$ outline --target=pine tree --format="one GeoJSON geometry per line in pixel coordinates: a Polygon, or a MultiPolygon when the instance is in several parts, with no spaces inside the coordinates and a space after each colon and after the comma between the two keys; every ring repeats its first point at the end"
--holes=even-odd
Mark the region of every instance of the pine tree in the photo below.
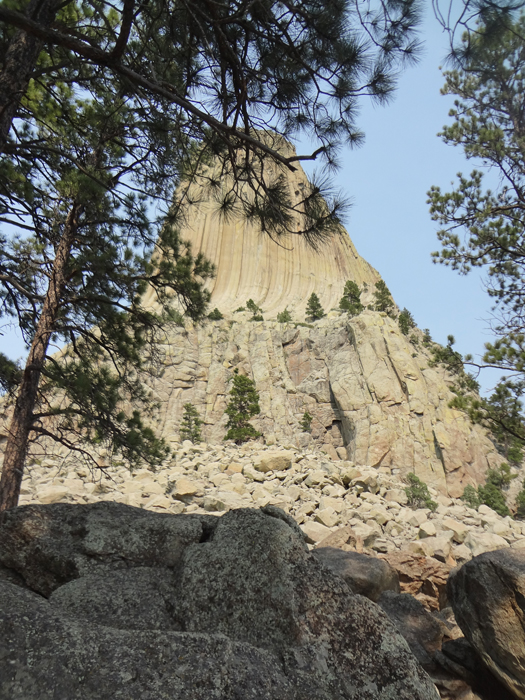
{"type": "Polygon", "coordinates": [[[305,412],[299,424],[301,428],[304,432],[310,432],[311,430],[311,425],[313,418],[313,417],[309,412],[305,412]]]}
{"type": "Polygon", "coordinates": [[[398,323],[401,331],[404,335],[408,335],[411,329],[417,326],[411,313],[408,309],[404,308],[400,313],[398,317],[398,323]]]}
{"type": "Polygon", "coordinates": [[[374,310],[380,312],[385,312],[390,315],[393,311],[395,307],[391,294],[386,284],[383,280],[381,280],[375,284],[376,291],[374,292],[375,302],[374,310]]]}
{"type": "MultiPolygon", "coordinates": [[[[0,510],[16,506],[29,445],[36,446],[40,440],[53,440],[97,465],[97,450],[104,447],[110,455],[121,455],[132,465],[142,461],[155,466],[166,457],[168,449],[147,424],[156,407],[142,378],[156,370],[156,338],[175,316],[172,305],[175,297],[195,321],[202,317],[209,297],[202,284],[213,268],[181,242],[176,228],[168,224],[159,228],[146,218],[147,196],[139,191],[148,187],[153,173],[146,166],[149,158],[176,157],[174,149],[154,127],[141,141],[136,139],[135,122],[137,115],[123,98],[118,99],[118,86],[95,80],[80,98],[65,83],[54,86],[62,94],[61,111],[52,112],[52,99],[37,82],[23,106],[21,133],[33,135],[39,157],[32,161],[30,153],[0,160],[0,205],[8,222],[24,222],[24,233],[0,232],[0,301],[3,313],[17,321],[29,350],[23,371],[11,373],[11,394],[14,404],[9,426],[0,485],[0,510]],[[157,307],[144,307],[142,294],[147,288],[156,294],[157,307]],[[68,344],[57,360],[56,343],[68,344]],[[154,249],[160,260],[152,261],[154,249]]],[[[168,186],[163,172],[155,183],[160,193],[168,186]]]]}
{"type": "Polygon", "coordinates": [[[197,410],[190,402],[183,405],[183,414],[180,426],[180,436],[182,440],[189,440],[194,443],[201,442],[201,427],[203,423],[197,410]]]}
{"type": "Polygon", "coordinates": [[[312,293],[308,301],[306,309],[306,318],[309,320],[318,320],[324,317],[325,313],[321,305],[320,301],[318,297],[315,293],[312,293]]]}
{"type": "Polygon", "coordinates": [[[360,300],[361,292],[357,284],[353,280],[348,280],[345,284],[343,295],[339,303],[339,308],[343,311],[347,312],[350,316],[356,316],[364,310],[364,307],[360,300]]]}
{"type": "Polygon", "coordinates": [[[465,396],[461,407],[471,418],[492,430],[501,446],[514,441],[518,451],[510,453],[518,460],[520,447],[525,445],[525,422],[521,402],[525,389],[525,318],[523,311],[525,288],[525,250],[523,244],[525,225],[525,209],[523,205],[523,190],[525,183],[525,164],[523,115],[525,108],[523,85],[525,74],[525,15],[520,4],[484,2],[476,3],[476,11],[462,27],[461,41],[454,47],[455,69],[444,72],[445,82],[442,92],[455,98],[454,109],[449,113],[454,122],[444,127],[440,135],[445,143],[460,147],[468,159],[477,159],[482,168],[475,169],[468,175],[459,173],[457,182],[449,192],[434,185],[428,193],[431,216],[441,227],[437,233],[442,249],[433,253],[434,261],[447,265],[464,275],[476,267],[487,271],[487,288],[497,320],[497,341],[485,344],[485,352],[480,363],[467,359],[478,369],[498,367],[513,379],[502,378],[489,400],[475,395],[465,396]],[[495,187],[486,188],[484,182],[488,171],[495,175],[495,187]],[[508,440],[502,439],[502,432],[507,432],[508,440]],[[520,7],[519,16],[513,10],[520,7]]]}
{"type": "Polygon", "coordinates": [[[260,437],[261,433],[256,430],[249,422],[249,419],[254,416],[260,414],[259,395],[255,386],[255,382],[244,375],[240,375],[235,368],[233,378],[233,385],[230,391],[230,400],[225,411],[229,418],[226,426],[228,430],[224,440],[233,440],[238,444],[260,437]]]}
{"type": "Polygon", "coordinates": [[[252,313],[252,317],[248,320],[253,321],[263,321],[262,310],[251,298],[246,303],[246,309],[252,313]]]}
{"type": "Polygon", "coordinates": [[[207,315],[208,319],[211,320],[215,321],[222,320],[224,317],[222,313],[217,309],[219,308],[216,308],[207,315]]]}

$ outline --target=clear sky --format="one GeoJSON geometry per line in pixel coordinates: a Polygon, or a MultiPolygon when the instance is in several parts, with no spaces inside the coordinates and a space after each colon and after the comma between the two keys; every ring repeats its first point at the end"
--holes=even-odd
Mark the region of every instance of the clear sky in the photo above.
{"type": "MultiPolygon", "coordinates": [[[[398,88],[390,104],[384,107],[363,103],[358,123],[366,138],[362,148],[344,151],[341,158],[343,166],[336,176],[336,184],[354,203],[345,223],[359,253],[379,271],[389,287],[397,304],[410,310],[420,328],[428,328],[436,341],[445,344],[448,333],[455,336],[457,351],[481,355],[484,344],[493,337],[488,329],[491,301],[483,289],[482,279],[478,273],[465,277],[443,266],[431,263],[430,253],[439,248],[436,236],[437,225],[429,217],[426,193],[431,185],[449,186],[458,171],[468,172],[480,163],[465,161],[460,148],[445,145],[436,135],[449,120],[448,113],[454,98],[439,95],[444,80],[440,70],[448,51],[448,37],[442,30],[428,4],[423,30],[424,52],[417,66],[407,68],[400,78],[398,88]]],[[[4,328],[5,335],[0,340],[2,350],[14,358],[24,355],[23,343],[12,331],[4,328]]],[[[482,378],[483,388],[490,389],[501,373],[493,370],[482,378]]]]}

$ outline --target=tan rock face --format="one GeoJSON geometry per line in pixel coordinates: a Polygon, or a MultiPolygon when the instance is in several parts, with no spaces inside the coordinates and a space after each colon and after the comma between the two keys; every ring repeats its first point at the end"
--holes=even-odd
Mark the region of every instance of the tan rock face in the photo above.
{"type": "MultiPolygon", "coordinates": [[[[336,310],[347,279],[369,287],[361,300],[370,305],[373,287],[380,275],[358,255],[345,230],[316,253],[298,238],[278,245],[238,218],[221,220],[205,202],[188,213],[188,225],[181,234],[191,242],[195,253],[202,252],[217,266],[217,277],[210,282],[211,307],[217,306],[226,318],[218,322],[207,322],[195,327],[166,329],[157,376],[148,378],[153,401],[159,405],[155,429],[171,444],[178,440],[184,403],[192,403],[204,421],[203,438],[210,444],[222,444],[227,418],[225,412],[234,369],[254,379],[260,396],[261,414],[252,421],[268,445],[284,448],[294,445],[301,448],[318,447],[333,460],[343,459],[378,468],[396,468],[402,475],[410,471],[445,495],[460,497],[466,484],[482,484],[487,468],[501,462],[484,430],[471,424],[463,414],[448,407],[450,379],[442,369],[429,367],[429,353],[420,343],[416,348],[400,331],[397,321],[383,314],[367,310],[352,319],[336,310]],[[303,323],[307,299],[315,290],[328,316],[312,324],[303,323]],[[265,322],[250,322],[250,313],[233,313],[251,297],[262,308],[265,322]],[[272,319],[287,306],[295,322],[282,324],[272,319]],[[304,432],[299,424],[306,411],[312,416],[311,432],[304,432]]],[[[260,475],[291,466],[269,462],[238,467],[230,471],[260,470],[260,475]]],[[[405,490],[390,489],[385,500],[405,505],[405,490]]],[[[300,191],[306,175],[299,170],[290,181],[291,192],[300,191]]],[[[354,478],[348,473],[341,484],[354,478]]],[[[184,443],[184,449],[192,450],[191,443],[184,443]]],[[[165,484],[156,495],[164,496],[165,484]]],[[[366,483],[363,488],[377,493],[366,483]]]]}
{"type": "MultiPolygon", "coordinates": [[[[233,370],[237,369],[255,380],[260,396],[261,414],[251,421],[263,434],[268,444],[307,446],[311,444],[343,453],[356,464],[397,468],[403,473],[413,471],[426,483],[453,497],[461,495],[466,483],[482,483],[487,467],[500,459],[482,429],[473,425],[460,413],[449,408],[448,403],[452,397],[444,370],[429,367],[426,350],[415,348],[400,331],[396,321],[376,312],[366,311],[351,320],[345,315],[319,321],[312,328],[274,322],[223,321],[206,323],[198,327],[171,330],[162,349],[165,358],[162,372],[151,384],[154,399],[160,403],[158,430],[169,441],[178,438],[184,403],[191,402],[204,420],[203,437],[210,443],[221,443],[225,434],[226,408],[233,370]],[[304,433],[299,424],[305,411],[313,416],[311,433],[304,433]]],[[[400,503],[407,499],[403,491],[399,493],[400,503]]]]}
{"type": "MultiPolygon", "coordinates": [[[[193,253],[201,252],[216,266],[217,274],[207,285],[212,295],[211,305],[220,309],[222,313],[231,313],[251,298],[265,311],[265,317],[273,318],[287,306],[295,318],[303,317],[308,298],[313,292],[317,293],[325,310],[337,307],[346,281],[350,279],[356,281],[360,287],[365,283],[372,287],[380,278],[378,272],[358,254],[347,232],[342,227],[340,234],[325,243],[318,253],[300,237],[292,235],[275,242],[242,217],[223,217],[217,212],[217,202],[201,201],[186,212],[185,219],[188,223],[180,228],[182,239],[191,241],[193,253]]],[[[287,175],[292,203],[302,199],[308,181],[302,168],[298,167],[297,171],[287,175]]],[[[194,195],[200,199],[208,195],[199,192],[194,195]]]]}

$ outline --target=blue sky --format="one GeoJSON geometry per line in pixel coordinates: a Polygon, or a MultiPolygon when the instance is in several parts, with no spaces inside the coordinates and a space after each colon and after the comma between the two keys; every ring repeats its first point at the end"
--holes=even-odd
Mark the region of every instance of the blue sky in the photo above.
{"type": "MultiPolygon", "coordinates": [[[[444,80],[440,70],[448,51],[448,37],[435,19],[429,3],[421,35],[425,42],[423,55],[417,66],[407,68],[400,78],[398,88],[391,103],[384,108],[363,102],[358,124],[366,136],[364,145],[360,149],[344,151],[341,155],[342,168],[336,175],[336,185],[354,202],[345,224],[360,254],[381,273],[399,306],[409,308],[420,328],[429,328],[433,339],[444,344],[449,333],[455,336],[457,351],[481,355],[484,344],[493,337],[488,329],[491,302],[483,288],[482,277],[477,273],[464,277],[449,269],[431,262],[430,253],[439,247],[436,235],[437,226],[429,217],[426,193],[431,185],[449,186],[458,171],[468,172],[480,163],[465,161],[460,148],[445,145],[436,135],[449,120],[448,113],[454,98],[439,95],[444,80]]],[[[13,358],[24,355],[23,343],[12,330],[3,328],[5,334],[0,340],[1,349],[13,358]]],[[[482,376],[483,389],[491,389],[500,374],[497,370],[482,376]]]]}

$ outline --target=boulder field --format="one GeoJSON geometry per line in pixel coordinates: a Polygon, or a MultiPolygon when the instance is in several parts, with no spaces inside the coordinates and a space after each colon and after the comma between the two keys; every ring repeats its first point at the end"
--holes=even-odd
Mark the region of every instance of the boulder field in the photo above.
{"type": "Polygon", "coordinates": [[[332,459],[315,449],[277,448],[250,442],[243,446],[186,443],[178,445],[173,460],[155,472],[115,467],[94,475],[80,464],[34,464],[24,478],[22,504],[0,517],[0,700],[94,699],[155,700],[245,699],[322,700],[508,700],[525,697],[522,648],[525,583],[525,536],[521,522],[499,516],[483,505],[476,511],[429,488],[438,509],[410,507],[401,473],[383,466],[380,470],[332,459]]]}
{"type": "Polygon", "coordinates": [[[24,477],[20,504],[91,503],[107,500],[163,513],[221,514],[236,508],[258,508],[273,504],[291,515],[303,531],[310,546],[319,546],[325,540],[343,548],[349,540],[354,550],[394,557],[401,552],[432,559],[450,566],[466,561],[481,553],[502,548],[518,549],[525,546],[525,523],[502,517],[485,505],[474,511],[460,500],[441,495],[435,488],[429,487],[431,496],[438,505],[436,510],[409,507],[405,490],[407,486],[400,469],[358,465],[346,460],[337,460],[314,448],[302,449],[290,446],[284,449],[252,442],[239,447],[231,443],[214,445],[185,443],[175,445],[174,457],[154,472],[144,469],[131,472],[122,465],[92,474],[87,467],[75,462],[45,460],[28,468],[24,477]]]}

